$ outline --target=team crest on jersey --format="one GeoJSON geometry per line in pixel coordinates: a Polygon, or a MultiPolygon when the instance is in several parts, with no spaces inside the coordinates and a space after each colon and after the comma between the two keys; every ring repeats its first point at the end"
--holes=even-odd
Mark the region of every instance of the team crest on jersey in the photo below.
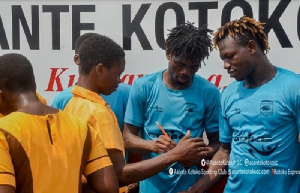
{"type": "Polygon", "coordinates": [[[194,117],[196,115],[196,111],[198,107],[199,106],[193,103],[186,103],[185,111],[186,115],[186,116],[190,117],[194,117]]]}
{"type": "Polygon", "coordinates": [[[260,106],[260,113],[261,115],[268,116],[273,115],[273,101],[267,100],[262,100],[260,106]]]}

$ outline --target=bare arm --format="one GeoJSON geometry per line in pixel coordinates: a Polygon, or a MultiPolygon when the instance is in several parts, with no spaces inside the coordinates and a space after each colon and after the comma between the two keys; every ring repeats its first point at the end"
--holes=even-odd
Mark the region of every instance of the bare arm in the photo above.
{"type": "Polygon", "coordinates": [[[128,185],[128,184],[142,180],[143,180],[152,176],[163,170],[173,163],[195,159],[197,157],[204,156],[209,151],[208,147],[205,147],[205,144],[202,139],[198,138],[194,138],[190,139],[190,132],[188,132],[180,141],[175,148],[169,151],[151,159],[135,163],[130,164],[126,164],[121,151],[117,150],[108,150],[108,153],[112,161],[119,180],[120,186],[128,185]]]}
{"type": "Polygon", "coordinates": [[[15,193],[15,188],[13,186],[7,185],[0,185],[0,192],[3,193],[15,193]]]}
{"type": "Polygon", "coordinates": [[[107,166],[92,173],[87,176],[87,180],[89,187],[95,191],[97,193],[118,193],[119,191],[119,186],[117,177],[113,167],[111,166],[107,166]]]}
{"type": "Polygon", "coordinates": [[[210,133],[207,133],[207,136],[209,143],[207,146],[209,150],[205,153],[208,153],[203,155],[205,156],[201,156],[193,160],[189,160],[186,162],[180,162],[186,169],[191,167],[195,165],[199,165],[201,164],[201,160],[205,159],[206,160],[210,160],[218,150],[220,145],[219,144],[219,132],[214,132],[210,133]]]}
{"type": "Polygon", "coordinates": [[[210,133],[207,133],[206,132],[209,143],[208,145],[209,149],[209,152],[207,156],[207,159],[212,159],[212,158],[218,150],[220,146],[219,139],[219,132],[214,132],[210,133]]]}
{"type": "MultiPolygon", "coordinates": [[[[200,178],[189,190],[181,192],[182,193],[203,193],[211,187],[217,182],[222,179],[225,175],[215,175],[213,174],[215,173],[211,172],[207,175],[205,175],[200,178]]],[[[213,157],[212,160],[215,161],[228,161],[231,149],[230,144],[221,143],[219,150],[216,153],[213,157]]],[[[208,170],[217,171],[220,169],[227,169],[228,166],[226,165],[215,165],[211,164],[208,169],[208,170]]]]}
{"type": "Polygon", "coordinates": [[[162,135],[155,141],[149,140],[145,140],[138,136],[138,132],[140,131],[140,128],[130,124],[126,123],[125,123],[124,127],[123,136],[125,148],[126,149],[131,152],[141,154],[146,154],[151,152],[160,153],[164,153],[171,150],[172,149],[176,146],[175,142],[169,138],[163,135],[162,135]]]}

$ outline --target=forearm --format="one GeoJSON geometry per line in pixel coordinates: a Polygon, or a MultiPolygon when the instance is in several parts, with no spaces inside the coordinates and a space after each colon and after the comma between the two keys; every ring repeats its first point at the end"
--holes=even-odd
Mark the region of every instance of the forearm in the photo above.
{"type": "Polygon", "coordinates": [[[14,187],[10,185],[2,185],[1,183],[0,188],[0,192],[3,193],[15,193],[15,187],[14,187]]]}
{"type": "Polygon", "coordinates": [[[208,148],[209,146],[209,152],[207,156],[206,155],[206,159],[212,159],[212,158],[219,149],[220,147],[219,137],[219,133],[218,132],[214,132],[212,133],[207,133],[207,137],[209,141],[208,148]]]}
{"type": "Polygon", "coordinates": [[[139,135],[139,130],[140,132],[141,128],[127,123],[125,123],[124,126],[123,137],[125,149],[131,152],[139,154],[146,154],[152,152],[151,148],[154,142],[152,141],[142,139],[139,135]]]}
{"type": "Polygon", "coordinates": [[[125,149],[131,152],[138,154],[147,154],[151,152],[152,152],[151,148],[153,145],[154,141],[146,140],[145,140],[140,137],[136,135],[132,135],[124,137],[124,143],[125,149]]]}
{"type": "Polygon", "coordinates": [[[144,160],[140,162],[130,164],[126,164],[126,165],[123,169],[122,179],[120,183],[120,185],[126,185],[139,181],[143,180],[152,176],[163,170],[169,166],[173,163],[176,162],[176,158],[169,152],[168,152],[148,160],[144,160]]]}
{"type": "MultiPolygon", "coordinates": [[[[198,193],[204,192],[207,190],[224,177],[226,175],[221,174],[217,171],[226,170],[227,170],[228,166],[229,165],[223,164],[210,164],[208,170],[207,174],[201,177],[190,189],[192,193],[198,193]],[[218,173],[217,174],[217,175],[214,174],[218,173]]],[[[225,161],[222,163],[227,163],[229,159],[229,152],[221,151],[217,151],[213,158],[211,163],[221,163],[218,161],[225,161]]]]}
{"type": "Polygon", "coordinates": [[[206,159],[210,159],[208,160],[212,159],[212,158],[216,153],[219,149],[220,145],[217,141],[216,143],[210,144],[208,145],[209,149],[210,149],[208,154],[207,155],[206,159]]]}

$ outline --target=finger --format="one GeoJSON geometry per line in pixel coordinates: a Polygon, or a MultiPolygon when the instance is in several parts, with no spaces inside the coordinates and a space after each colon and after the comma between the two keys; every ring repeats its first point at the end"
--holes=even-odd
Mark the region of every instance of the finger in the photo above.
{"type": "Polygon", "coordinates": [[[169,147],[170,148],[174,148],[176,145],[176,143],[172,140],[169,138],[165,136],[160,136],[157,140],[158,143],[161,144],[162,144],[169,147]]]}
{"type": "Polygon", "coordinates": [[[190,138],[191,133],[189,129],[185,135],[181,140],[185,140],[190,138]]]}
{"type": "Polygon", "coordinates": [[[203,142],[195,142],[194,145],[195,147],[200,148],[202,147],[203,148],[207,149],[208,148],[206,144],[203,142]]]}
{"type": "Polygon", "coordinates": [[[210,150],[209,147],[199,147],[199,151],[202,153],[209,153],[210,150]]]}
{"type": "Polygon", "coordinates": [[[199,150],[197,153],[197,157],[198,155],[200,159],[200,156],[202,158],[206,158],[210,152],[211,151],[205,150],[204,151],[202,148],[200,149],[199,150]]]}
{"type": "Polygon", "coordinates": [[[192,141],[197,142],[204,142],[203,138],[195,137],[196,138],[191,138],[192,141]]]}
{"type": "Polygon", "coordinates": [[[168,145],[162,144],[157,144],[157,147],[159,150],[160,151],[163,153],[165,153],[171,150],[172,149],[174,148],[172,146],[171,149],[168,145]]]}
{"type": "Polygon", "coordinates": [[[159,138],[160,140],[165,141],[176,146],[176,143],[170,138],[164,135],[161,135],[159,138]]]}

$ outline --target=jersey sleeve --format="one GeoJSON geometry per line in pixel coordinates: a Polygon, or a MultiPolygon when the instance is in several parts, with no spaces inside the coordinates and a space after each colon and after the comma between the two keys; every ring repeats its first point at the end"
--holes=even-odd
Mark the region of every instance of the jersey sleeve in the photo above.
{"type": "Polygon", "coordinates": [[[120,150],[124,153],[124,148],[122,134],[119,128],[116,117],[112,111],[107,109],[101,109],[97,108],[99,109],[94,109],[93,113],[91,115],[88,120],[88,123],[93,126],[94,129],[99,133],[103,143],[106,149],[116,149],[120,150]]]}
{"type": "Polygon", "coordinates": [[[112,165],[112,163],[109,157],[101,139],[98,133],[94,129],[90,127],[91,141],[92,141],[91,146],[90,154],[86,165],[84,171],[84,175],[88,175],[98,170],[108,166],[112,165]]]}
{"type": "Polygon", "coordinates": [[[71,89],[74,87],[70,87],[66,89],[59,93],[55,95],[51,104],[51,107],[59,109],[64,110],[65,107],[70,100],[73,96],[72,92],[71,94],[71,89]]]}
{"type": "Polygon", "coordinates": [[[221,98],[219,118],[219,124],[220,128],[219,133],[219,141],[225,143],[231,143],[232,139],[233,132],[231,127],[230,126],[228,122],[228,120],[226,116],[226,112],[225,107],[226,107],[225,100],[223,94],[222,94],[221,98]]]}
{"type": "Polygon", "coordinates": [[[6,139],[3,133],[0,130],[0,185],[10,185],[16,187],[15,181],[14,168],[13,166],[11,157],[9,153],[9,147],[6,139]]]}
{"type": "Polygon", "coordinates": [[[214,132],[218,132],[219,130],[219,119],[220,101],[220,93],[218,89],[217,88],[213,88],[208,91],[204,93],[210,95],[206,97],[208,99],[205,105],[206,105],[204,119],[205,131],[208,133],[214,132]]]}

